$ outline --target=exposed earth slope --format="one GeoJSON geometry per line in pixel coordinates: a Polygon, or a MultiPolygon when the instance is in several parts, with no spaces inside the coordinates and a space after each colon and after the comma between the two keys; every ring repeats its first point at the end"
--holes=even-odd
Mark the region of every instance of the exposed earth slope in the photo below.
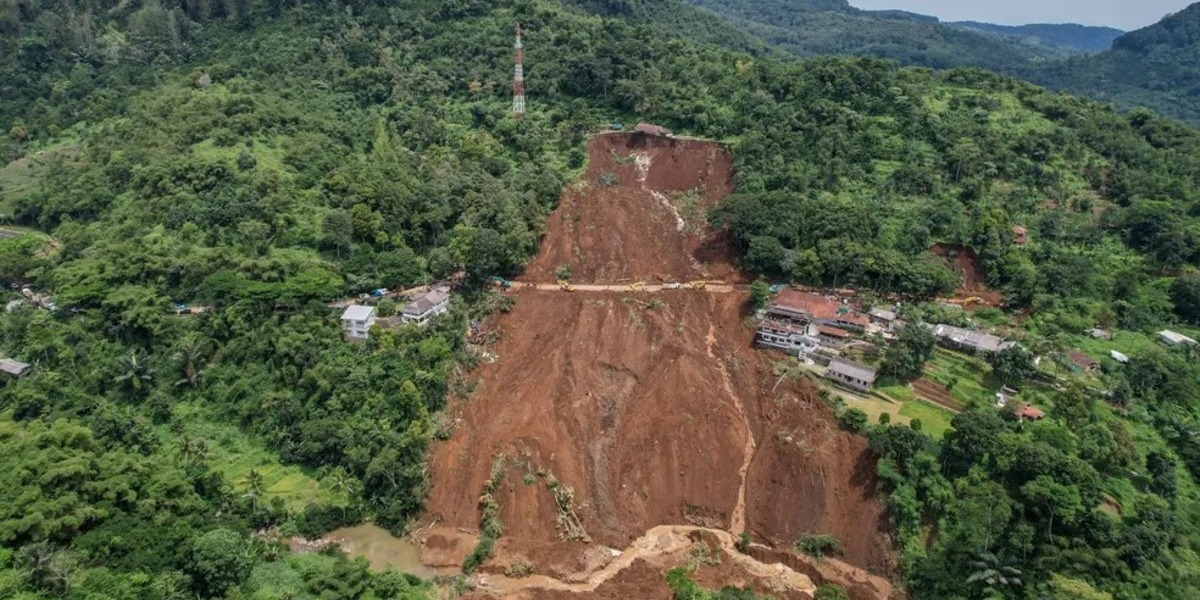
{"type": "MultiPolygon", "coordinates": [[[[804,532],[832,533],[842,541],[847,562],[882,573],[890,569],[883,508],[875,499],[874,465],[863,440],[840,431],[809,382],[778,379],[772,371],[774,357],[751,349],[753,331],[744,326],[746,295],[688,290],[641,293],[522,290],[512,311],[495,318],[497,361],[479,367],[476,391],[451,409],[456,414],[452,436],[434,449],[423,559],[438,566],[458,566],[474,545],[480,522],[479,500],[486,481],[494,480],[502,530],[496,558],[484,564],[493,591],[540,597],[546,594],[587,592],[613,598],[646,567],[678,566],[692,550],[688,535],[726,536],[748,530],[754,540],[785,548],[804,532]],[[507,566],[529,564],[536,576],[516,579],[502,575],[507,566]]],[[[539,254],[523,279],[543,282],[557,264],[569,263],[577,281],[678,280],[735,275],[726,254],[703,228],[677,227],[670,192],[703,188],[698,201],[705,206],[729,192],[730,157],[712,143],[618,134],[595,137],[589,146],[593,161],[583,182],[565,193],[539,254]],[[606,186],[592,181],[611,169],[620,181],[606,186]]],[[[802,577],[777,581],[719,551],[726,574],[717,583],[749,584],[789,596],[803,592],[802,577]]],[[[888,597],[890,585],[848,567],[851,577],[869,582],[860,597],[888,597]]],[[[653,597],[670,597],[659,570],[648,582],[653,597]]]]}

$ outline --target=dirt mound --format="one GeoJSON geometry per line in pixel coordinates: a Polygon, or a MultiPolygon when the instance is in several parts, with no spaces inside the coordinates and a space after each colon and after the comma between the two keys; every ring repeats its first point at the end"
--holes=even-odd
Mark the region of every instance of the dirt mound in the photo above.
{"type": "Polygon", "coordinates": [[[636,281],[665,282],[736,278],[725,236],[707,229],[704,212],[732,190],[732,158],[726,151],[710,142],[621,133],[596,136],[589,145],[589,165],[583,177],[568,188],[549,222],[540,252],[520,279],[528,281],[551,281],[558,266],[568,265],[575,280],[593,283],[636,281]]]}
{"type": "MultiPolygon", "coordinates": [[[[665,289],[652,292],[583,291],[573,292],[520,287],[513,310],[492,320],[500,341],[488,350],[499,358],[470,374],[478,383],[468,398],[452,403],[453,435],[433,449],[422,560],[440,565],[461,561],[472,550],[480,528],[480,493],[490,488],[502,531],[494,556],[479,571],[493,582],[490,594],[521,598],[555,598],[576,593],[595,598],[668,598],[663,572],[682,563],[680,531],[700,532],[732,545],[733,535],[748,530],[755,540],[787,549],[802,532],[834,534],[844,544],[846,562],[885,573],[892,572],[881,504],[875,499],[875,467],[863,440],[837,430],[830,411],[807,380],[780,381],[772,372],[773,361],[783,357],[752,349],[753,330],[743,325],[747,293],[665,289]]],[[[734,274],[728,261],[703,261],[696,253],[712,240],[657,219],[669,213],[644,190],[619,186],[569,192],[554,216],[542,252],[523,278],[527,281],[552,281],[554,267],[567,261],[577,281],[725,278],[734,274]],[[631,244],[627,233],[650,223],[655,235],[631,244]],[[563,217],[573,211],[588,215],[577,220],[563,217]],[[568,223],[590,226],[563,229],[568,223]]],[[[706,206],[728,191],[728,156],[713,144],[609,134],[592,140],[590,177],[614,167],[625,180],[637,170],[609,153],[612,149],[645,154],[647,190],[687,189],[701,182],[720,182],[701,195],[706,206]]],[[[698,579],[713,588],[728,584],[762,586],[796,577],[783,597],[800,596],[800,577],[777,572],[782,567],[729,559],[730,570],[699,571],[698,579]]],[[[829,577],[866,591],[854,598],[887,598],[891,586],[862,570],[846,565],[829,577]]]]}
{"type": "Polygon", "coordinates": [[[1002,293],[987,287],[987,271],[972,248],[959,245],[935,244],[930,251],[946,260],[948,266],[961,276],[961,284],[955,294],[957,298],[962,299],[973,297],[981,298],[984,304],[991,306],[1000,306],[1003,301],[1002,293]]]}

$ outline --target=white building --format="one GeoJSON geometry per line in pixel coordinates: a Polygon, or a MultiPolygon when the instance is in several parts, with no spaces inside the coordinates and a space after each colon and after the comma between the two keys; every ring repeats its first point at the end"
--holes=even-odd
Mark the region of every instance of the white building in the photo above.
{"type": "Polygon", "coordinates": [[[401,309],[401,318],[403,322],[423,326],[432,318],[448,312],[450,295],[448,287],[438,287],[418,297],[401,309]]]}
{"type": "Polygon", "coordinates": [[[819,345],[816,335],[816,325],[811,325],[807,327],[768,319],[760,322],[757,329],[757,341],[760,345],[779,349],[796,356],[803,357],[816,351],[819,345]]]}
{"type": "Polygon", "coordinates": [[[353,340],[365,340],[369,338],[369,330],[375,323],[376,319],[374,307],[362,305],[353,305],[346,308],[341,317],[345,333],[345,338],[353,340]]]}

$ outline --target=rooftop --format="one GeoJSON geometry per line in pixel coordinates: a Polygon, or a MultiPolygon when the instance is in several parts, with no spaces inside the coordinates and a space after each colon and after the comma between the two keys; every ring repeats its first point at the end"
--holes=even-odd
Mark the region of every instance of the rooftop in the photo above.
{"type": "Polygon", "coordinates": [[[1031,404],[1027,402],[1023,402],[1016,410],[1014,413],[1017,417],[1023,420],[1027,419],[1036,421],[1044,418],[1045,414],[1044,412],[1031,404]]]}
{"type": "Polygon", "coordinates": [[[823,335],[840,338],[846,338],[850,336],[850,333],[842,329],[828,326],[818,326],[818,332],[823,335]]]}
{"type": "Polygon", "coordinates": [[[633,130],[636,132],[650,135],[669,136],[671,135],[671,131],[662,126],[645,123],[638,123],[633,130]]]}
{"type": "Polygon", "coordinates": [[[31,369],[31,365],[8,358],[0,359],[0,371],[10,375],[19,377],[25,374],[31,369]]]}
{"type": "Polygon", "coordinates": [[[445,288],[435,288],[418,297],[404,307],[401,312],[405,315],[416,316],[426,314],[449,299],[449,290],[445,288]]]}
{"type": "Polygon", "coordinates": [[[826,373],[833,372],[854,379],[869,383],[873,383],[877,376],[877,371],[873,368],[842,358],[838,357],[831,360],[826,373]]]}
{"type": "Polygon", "coordinates": [[[1000,351],[1010,347],[1013,343],[994,335],[947,325],[940,324],[931,327],[934,335],[961,345],[969,346],[976,349],[991,352],[1000,351]]]}
{"type": "Polygon", "coordinates": [[[811,318],[832,321],[837,320],[857,324],[863,327],[867,326],[867,319],[857,314],[850,312],[848,308],[838,302],[816,294],[791,290],[784,290],[770,306],[771,309],[780,309],[808,314],[811,318]]]}
{"type": "Polygon", "coordinates": [[[893,321],[897,319],[897,314],[893,311],[879,308],[875,308],[870,311],[870,316],[887,321],[893,321]]]}
{"type": "Polygon", "coordinates": [[[1179,333],[1169,330],[1164,330],[1158,333],[1161,337],[1170,341],[1174,344],[1178,344],[1185,343],[1194,344],[1198,343],[1194,339],[1179,333]]]}
{"type": "Polygon", "coordinates": [[[347,320],[362,321],[367,320],[373,315],[375,311],[374,307],[363,305],[351,305],[345,309],[341,317],[342,320],[347,320]]]}
{"type": "Polygon", "coordinates": [[[1070,362],[1083,369],[1089,369],[1097,367],[1098,363],[1080,351],[1076,350],[1068,353],[1067,357],[1070,362]]]}

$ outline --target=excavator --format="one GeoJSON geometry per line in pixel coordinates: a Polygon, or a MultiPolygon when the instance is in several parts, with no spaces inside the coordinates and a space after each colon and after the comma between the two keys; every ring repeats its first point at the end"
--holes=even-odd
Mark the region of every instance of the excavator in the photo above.
{"type": "Polygon", "coordinates": [[[627,286],[625,291],[632,292],[639,291],[644,291],[646,284],[645,282],[635,282],[627,286]]]}
{"type": "Polygon", "coordinates": [[[684,289],[697,290],[703,290],[706,288],[707,282],[703,280],[698,280],[696,281],[689,282],[683,285],[684,289]]]}
{"type": "Polygon", "coordinates": [[[572,284],[565,280],[559,280],[558,283],[560,290],[568,292],[574,292],[576,288],[572,284]]]}

